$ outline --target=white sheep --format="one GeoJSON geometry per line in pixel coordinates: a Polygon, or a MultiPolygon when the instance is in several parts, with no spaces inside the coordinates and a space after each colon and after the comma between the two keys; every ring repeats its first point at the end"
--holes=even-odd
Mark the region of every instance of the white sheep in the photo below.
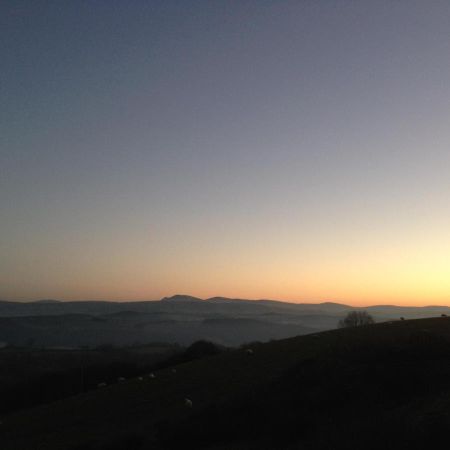
{"type": "Polygon", "coordinates": [[[138,382],[139,381],[143,381],[143,377],[142,376],[138,376],[140,377],[137,377],[138,382]]]}
{"type": "Polygon", "coordinates": [[[100,382],[102,383],[98,383],[97,387],[100,388],[106,387],[108,385],[104,382],[100,382]]]}
{"type": "Polygon", "coordinates": [[[124,382],[126,379],[123,377],[118,377],[117,380],[119,382],[124,382]]]}
{"type": "Polygon", "coordinates": [[[147,376],[151,379],[157,378],[156,377],[154,373],[153,373],[151,373],[147,376]]]}
{"type": "Polygon", "coordinates": [[[177,371],[174,367],[171,371],[174,375],[177,371]]]}
{"type": "Polygon", "coordinates": [[[184,401],[184,405],[189,408],[192,408],[193,407],[193,403],[191,399],[187,398],[185,398],[184,401]]]}
{"type": "Polygon", "coordinates": [[[250,355],[254,355],[254,351],[251,349],[246,349],[246,354],[250,356],[250,355]]]}

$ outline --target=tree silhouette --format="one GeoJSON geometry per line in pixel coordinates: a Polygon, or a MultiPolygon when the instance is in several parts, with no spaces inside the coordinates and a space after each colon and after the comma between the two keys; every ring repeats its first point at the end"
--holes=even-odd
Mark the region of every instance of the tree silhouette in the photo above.
{"type": "Polygon", "coordinates": [[[338,324],[339,328],[344,328],[362,326],[372,324],[376,322],[371,315],[366,311],[350,311],[346,317],[340,320],[338,324]]]}

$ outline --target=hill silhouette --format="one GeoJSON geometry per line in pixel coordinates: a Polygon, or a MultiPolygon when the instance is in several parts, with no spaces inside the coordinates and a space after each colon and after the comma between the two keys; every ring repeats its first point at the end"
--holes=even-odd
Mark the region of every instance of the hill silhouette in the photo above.
{"type": "Polygon", "coordinates": [[[450,416],[450,318],[411,320],[323,332],[250,346],[253,351],[251,355],[244,348],[223,352],[155,371],[156,378],[133,379],[58,402],[3,417],[1,431],[2,449],[34,448],[38,445],[41,450],[72,449],[173,449],[177,448],[218,449],[381,449],[437,448],[437,442],[446,436],[450,416]],[[192,400],[192,409],[185,406],[184,398],[192,400]]]}
{"type": "MultiPolygon", "coordinates": [[[[135,302],[107,302],[89,301],[67,302],[36,302],[26,303],[0,302],[0,341],[10,345],[25,346],[32,341],[35,347],[68,347],[111,345],[127,346],[140,343],[163,342],[176,343],[185,346],[203,338],[227,346],[235,346],[252,341],[265,341],[333,329],[348,312],[362,310],[351,306],[330,302],[315,304],[282,302],[271,300],[251,300],[216,297],[204,300],[187,295],[176,295],[157,301],[135,302]]],[[[425,307],[374,306],[365,308],[377,322],[391,320],[431,317],[450,313],[450,308],[441,306],[425,307]]]]}

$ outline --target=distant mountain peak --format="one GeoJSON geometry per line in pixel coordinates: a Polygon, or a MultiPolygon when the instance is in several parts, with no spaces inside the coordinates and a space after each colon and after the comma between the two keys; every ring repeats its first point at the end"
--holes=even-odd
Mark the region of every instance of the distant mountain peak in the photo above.
{"type": "Polygon", "coordinates": [[[227,303],[234,302],[238,301],[238,300],[225,297],[221,297],[215,296],[217,297],[212,297],[205,300],[211,303],[227,303]]]}
{"type": "Polygon", "coordinates": [[[178,294],[170,297],[165,297],[161,299],[161,301],[166,302],[194,302],[203,301],[202,299],[195,297],[187,295],[178,294]]]}

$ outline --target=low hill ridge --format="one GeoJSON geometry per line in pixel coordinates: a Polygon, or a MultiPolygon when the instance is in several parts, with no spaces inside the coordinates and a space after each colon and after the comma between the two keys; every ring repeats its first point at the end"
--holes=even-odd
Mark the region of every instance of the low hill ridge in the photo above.
{"type": "Polygon", "coordinates": [[[202,302],[205,301],[201,299],[193,296],[181,294],[177,294],[170,297],[165,297],[160,300],[162,302],[202,302]]]}

